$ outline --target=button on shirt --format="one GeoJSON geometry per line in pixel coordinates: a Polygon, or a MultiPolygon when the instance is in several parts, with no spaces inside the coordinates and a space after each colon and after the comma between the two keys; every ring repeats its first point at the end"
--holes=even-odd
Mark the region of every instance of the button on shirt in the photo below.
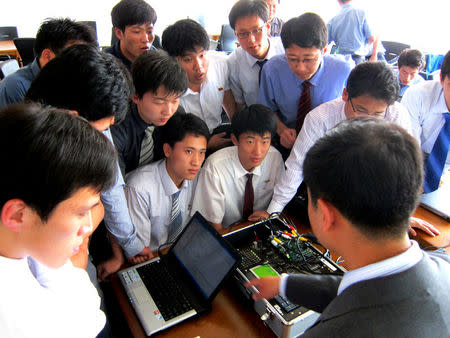
{"type": "Polygon", "coordinates": [[[208,51],[209,65],[205,81],[201,85],[200,93],[192,91],[189,87],[187,90],[182,96],[180,100],[180,104],[186,112],[195,114],[203,120],[207,125],[210,132],[220,125],[222,121],[221,117],[223,100],[225,91],[229,90],[228,75],[229,77],[228,66],[226,60],[226,56],[213,51],[208,51]]]}
{"type": "Polygon", "coordinates": [[[31,84],[31,83],[40,71],[39,61],[36,57],[32,63],[20,69],[4,78],[0,83],[0,109],[4,108],[6,105],[16,103],[22,102],[31,84]]]}
{"type": "MultiPolygon", "coordinates": [[[[268,213],[277,212],[281,212],[286,205],[292,198],[303,180],[303,162],[307,152],[315,143],[320,138],[324,136],[327,131],[335,127],[338,123],[347,119],[344,111],[345,103],[342,98],[338,98],[329,102],[323,104],[311,111],[306,117],[302,128],[297,138],[289,156],[286,162],[286,170],[274,188],[274,194],[271,202],[267,210],[268,213]]],[[[404,128],[411,133],[411,124],[408,112],[400,103],[396,102],[387,108],[385,120],[393,122],[404,128]]]]}
{"type": "MultiPolygon", "coordinates": [[[[238,157],[238,149],[235,145],[220,150],[211,155],[205,162],[204,166],[200,171],[191,214],[192,215],[198,210],[207,220],[213,223],[221,223],[224,228],[233,223],[242,219],[242,213],[244,201],[245,184],[247,180],[246,176],[249,172],[243,168],[238,157]]],[[[260,165],[253,170],[254,206],[253,210],[265,210],[271,198],[273,192],[273,188],[278,179],[284,171],[284,164],[280,153],[271,146],[265,158],[260,165]]]]}
{"type": "MultiPolygon", "coordinates": [[[[265,65],[262,72],[260,91],[259,89],[258,103],[265,105],[274,111],[278,111],[280,120],[289,128],[295,129],[299,100],[303,89],[303,81],[292,72],[289,66],[285,55],[277,55],[270,59],[265,65]]],[[[313,109],[323,103],[334,99],[341,96],[349,74],[354,65],[354,63],[350,56],[345,57],[341,55],[325,55],[321,65],[316,73],[312,78],[308,80],[312,85],[310,91],[312,107],[313,109]]]]}
{"type": "MultiPolygon", "coordinates": [[[[260,60],[252,56],[240,47],[239,47],[228,57],[228,63],[230,75],[230,87],[237,103],[249,105],[257,103],[257,101],[259,86],[258,80],[260,67],[255,63],[260,60]]],[[[285,50],[279,37],[274,37],[269,39],[269,49],[265,59],[271,59],[274,55],[284,54],[285,50]]]]}
{"type": "Polygon", "coordinates": [[[157,250],[159,246],[166,243],[170,232],[172,201],[172,195],[179,190],[181,190],[179,197],[179,205],[183,220],[181,225],[184,227],[189,219],[191,201],[195,187],[195,180],[184,180],[181,189],[176,186],[168,174],[166,167],[166,160],[164,159],[137,169],[129,174],[126,178],[127,184],[125,190],[126,195],[131,218],[137,229],[137,235],[140,240],[153,251],[157,250]]]}
{"type": "Polygon", "coordinates": [[[328,31],[328,41],[330,42],[334,41],[338,48],[340,54],[354,54],[363,56],[368,54],[368,50],[366,47],[366,41],[373,36],[372,32],[368,24],[364,10],[355,8],[350,4],[344,4],[337,15],[329,21],[327,25],[328,31]]]}
{"type": "MultiPolygon", "coordinates": [[[[408,89],[403,97],[401,103],[408,109],[410,116],[412,125],[413,135],[420,141],[422,150],[429,155],[437,138],[445,122],[444,113],[449,111],[445,101],[443,89],[439,80],[435,81],[426,81],[420,84],[414,86],[408,89]]],[[[446,166],[450,165],[450,149],[446,159],[446,166]]]]}

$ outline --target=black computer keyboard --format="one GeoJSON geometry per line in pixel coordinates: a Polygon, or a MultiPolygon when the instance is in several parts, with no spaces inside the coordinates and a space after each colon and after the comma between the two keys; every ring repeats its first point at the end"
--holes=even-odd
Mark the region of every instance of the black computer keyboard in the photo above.
{"type": "Polygon", "coordinates": [[[180,289],[177,283],[168,271],[165,264],[160,261],[156,261],[138,268],[137,270],[158,308],[165,321],[167,321],[180,315],[185,313],[193,308],[189,301],[180,289]]]}

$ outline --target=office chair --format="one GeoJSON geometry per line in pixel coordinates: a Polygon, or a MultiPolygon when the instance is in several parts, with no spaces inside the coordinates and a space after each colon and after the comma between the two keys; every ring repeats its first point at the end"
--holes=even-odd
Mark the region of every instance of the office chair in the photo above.
{"type": "Polygon", "coordinates": [[[13,40],[13,39],[18,37],[17,27],[13,26],[2,26],[4,27],[0,27],[0,41],[4,41],[13,40]]]}
{"type": "Polygon", "coordinates": [[[392,64],[396,63],[401,52],[406,49],[411,47],[410,45],[402,43],[391,41],[382,41],[382,45],[383,45],[385,49],[385,53],[384,55],[387,62],[387,63],[392,64]]]}
{"type": "Polygon", "coordinates": [[[15,38],[13,41],[20,55],[22,62],[23,66],[25,66],[33,62],[34,58],[35,58],[34,51],[34,44],[36,39],[34,38],[15,38]]]}
{"type": "Polygon", "coordinates": [[[78,22],[83,24],[89,27],[94,33],[95,38],[98,45],[98,41],[97,28],[96,21],[78,21],[78,22]]]}
{"type": "Polygon", "coordinates": [[[229,24],[223,24],[222,27],[220,36],[218,42],[217,50],[220,51],[224,51],[228,53],[228,54],[234,51],[237,47],[237,39],[235,35],[233,30],[229,24]]]}
{"type": "Polygon", "coordinates": [[[12,73],[13,73],[19,69],[20,68],[17,60],[15,59],[8,59],[10,60],[0,61],[0,80],[2,80],[7,76],[12,73]]]}

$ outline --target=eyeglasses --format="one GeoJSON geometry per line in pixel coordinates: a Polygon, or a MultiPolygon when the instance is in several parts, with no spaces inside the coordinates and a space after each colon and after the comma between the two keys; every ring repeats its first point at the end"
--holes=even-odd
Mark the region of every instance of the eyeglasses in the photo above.
{"type": "Polygon", "coordinates": [[[248,39],[251,33],[252,36],[256,38],[260,37],[263,31],[263,27],[258,27],[258,28],[250,32],[242,32],[236,33],[236,36],[240,39],[248,39]]]}
{"type": "Polygon", "coordinates": [[[287,57],[287,59],[288,63],[295,64],[302,63],[306,65],[309,64],[315,64],[319,60],[319,56],[318,56],[314,58],[306,58],[301,60],[299,59],[287,57]]]}
{"type": "Polygon", "coordinates": [[[371,114],[364,110],[357,109],[356,110],[354,106],[351,98],[349,98],[349,101],[351,105],[353,111],[358,114],[362,115],[371,116],[375,117],[384,118],[386,113],[386,110],[382,112],[378,112],[371,114]]]}

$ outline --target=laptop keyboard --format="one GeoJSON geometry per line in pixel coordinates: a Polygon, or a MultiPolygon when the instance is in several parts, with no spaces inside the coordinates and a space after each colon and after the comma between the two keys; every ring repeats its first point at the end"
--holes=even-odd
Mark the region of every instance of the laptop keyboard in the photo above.
{"type": "Polygon", "coordinates": [[[136,269],[158,308],[165,321],[167,321],[180,315],[185,313],[193,308],[190,303],[168,271],[165,265],[161,261],[157,261],[140,267],[136,269]]]}

